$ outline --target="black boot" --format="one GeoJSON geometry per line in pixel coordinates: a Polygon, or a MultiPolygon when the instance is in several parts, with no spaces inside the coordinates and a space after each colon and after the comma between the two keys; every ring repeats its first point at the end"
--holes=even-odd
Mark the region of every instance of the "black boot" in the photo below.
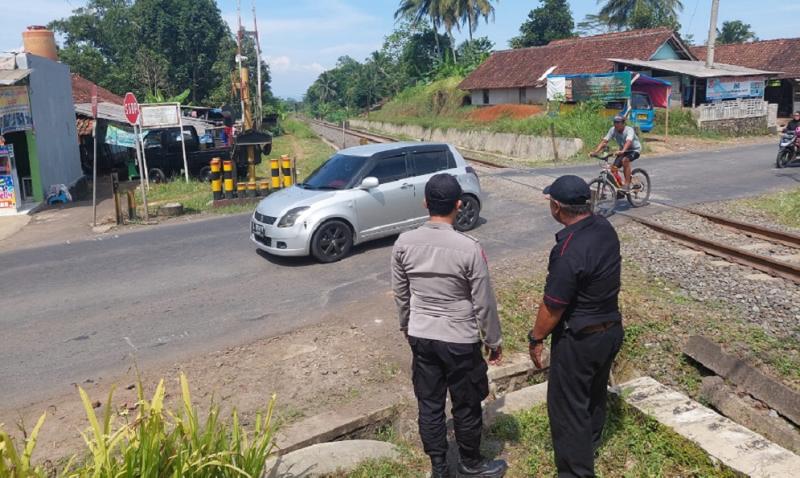
{"type": "Polygon", "coordinates": [[[445,456],[431,456],[431,471],[430,478],[449,478],[449,471],[447,461],[445,456]]]}
{"type": "Polygon", "coordinates": [[[507,463],[503,460],[483,460],[475,461],[463,460],[459,463],[458,470],[458,474],[459,478],[500,478],[504,476],[507,470],[507,463]]]}

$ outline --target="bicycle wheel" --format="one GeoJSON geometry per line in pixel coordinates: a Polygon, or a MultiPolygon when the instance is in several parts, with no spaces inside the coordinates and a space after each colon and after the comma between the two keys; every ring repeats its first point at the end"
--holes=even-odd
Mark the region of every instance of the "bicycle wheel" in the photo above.
{"type": "Polygon", "coordinates": [[[593,213],[605,217],[609,217],[613,212],[614,207],[616,203],[616,188],[607,181],[599,178],[590,181],[589,185],[591,193],[591,204],[593,213]]]}
{"type": "Polygon", "coordinates": [[[631,190],[627,195],[627,199],[631,206],[636,207],[640,207],[647,204],[650,196],[651,187],[651,183],[649,175],[645,170],[637,168],[631,172],[631,190]]]}

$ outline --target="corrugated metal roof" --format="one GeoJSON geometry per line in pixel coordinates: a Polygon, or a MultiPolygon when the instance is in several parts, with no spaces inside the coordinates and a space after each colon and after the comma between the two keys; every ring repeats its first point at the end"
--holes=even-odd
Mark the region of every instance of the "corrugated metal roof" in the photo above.
{"type": "Polygon", "coordinates": [[[775,76],[777,72],[764,71],[740,66],[719,63],[715,63],[713,68],[706,67],[705,62],[699,61],[677,60],[637,60],[610,58],[608,60],[619,64],[635,66],[687,75],[697,78],[714,78],[736,76],[775,76]]]}
{"type": "MultiPolygon", "coordinates": [[[[98,102],[98,118],[121,123],[128,124],[123,105],[104,102],[98,102]]],[[[194,126],[198,134],[202,135],[207,129],[215,127],[213,124],[195,118],[182,117],[184,127],[190,125],[194,126]]],[[[76,113],[82,115],[91,117],[92,111],[92,107],[91,103],[79,103],[74,105],[76,113]]]]}
{"type": "Polygon", "coordinates": [[[8,70],[0,70],[0,85],[6,86],[13,85],[25,78],[32,72],[28,69],[16,69],[8,70]]]}

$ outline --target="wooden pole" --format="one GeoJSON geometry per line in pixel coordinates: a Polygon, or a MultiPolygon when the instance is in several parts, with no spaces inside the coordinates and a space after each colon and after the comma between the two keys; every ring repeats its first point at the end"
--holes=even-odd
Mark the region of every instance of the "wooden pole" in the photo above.
{"type": "Polygon", "coordinates": [[[97,227],[97,196],[96,198],[97,185],[97,119],[96,115],[93,119],[93,128],[92,132],[93,144],[93,174],[92,197],[93,227],[97,227]]]}

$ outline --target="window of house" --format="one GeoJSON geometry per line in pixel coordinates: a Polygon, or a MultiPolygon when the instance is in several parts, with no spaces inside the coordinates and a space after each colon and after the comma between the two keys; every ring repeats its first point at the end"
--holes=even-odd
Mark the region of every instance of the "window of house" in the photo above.
{"type": "Polygon", "coordinates": [[[522,104],[527,104],[527,92],[526,88],[519,88],[519,103],[522,104]]]}
{"type": "Polygon", "coordinates": [[[489,91],[488,89],[484,89],[482,93],[483,95],[483,104],[489,104],[490,100],[489,95],[489,91]]]}

